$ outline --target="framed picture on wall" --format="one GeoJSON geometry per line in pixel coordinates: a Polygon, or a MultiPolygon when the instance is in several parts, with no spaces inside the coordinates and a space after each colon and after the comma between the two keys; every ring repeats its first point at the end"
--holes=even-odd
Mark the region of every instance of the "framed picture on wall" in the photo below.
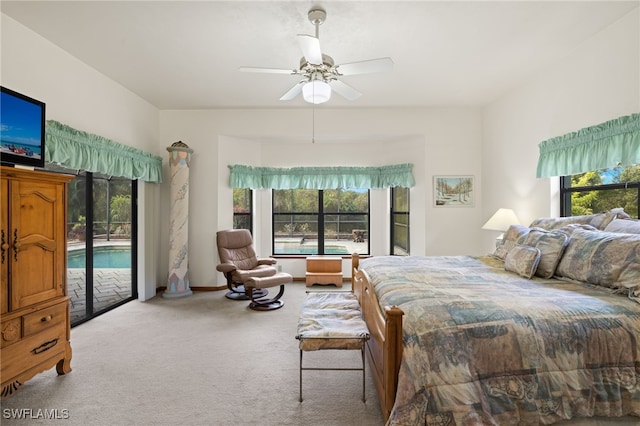
{"type": "Polygon", "coordinates": [[[472,207],[474,204],[474,176],[455,175],[453,176],[434,176],[434,186],[433,190],[434,196],[434,203],[435,207],[472,207]]]}

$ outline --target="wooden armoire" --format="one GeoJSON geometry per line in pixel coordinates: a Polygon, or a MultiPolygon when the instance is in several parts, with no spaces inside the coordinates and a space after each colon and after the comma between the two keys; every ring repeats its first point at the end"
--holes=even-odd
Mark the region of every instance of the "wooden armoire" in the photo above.
{"type": "Polygon", "coordinates": [[[10,395],[19,389],[26,380],[41,372],[56,366],[58,374],[65,374],[71,371],[70,318],[70,306],[66,288],[66,211],[67,183],[74,177],[65,175],[6,167],[1,167],[0,221],[1,301],[0,322],[2,398],[10,395]]]}

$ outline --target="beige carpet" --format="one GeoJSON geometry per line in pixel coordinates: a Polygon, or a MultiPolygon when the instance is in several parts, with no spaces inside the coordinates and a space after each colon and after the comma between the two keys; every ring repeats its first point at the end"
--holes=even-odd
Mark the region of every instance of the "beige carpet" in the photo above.
{"type": "MultiPolygon", "coordinates": [[[[131,302],[70,330],[73,351],[72,372],[65,376],[57,376],[53,369],[36,376],[25,384],[19,392],[3,401],[1,424],[119,425],[380,425],[384,424],[371,376],[367,370],[366,403],[361,402],[361,373],[357,371],[305,371],[303,377],[303,403],[298,402],[299,380],[299,352],[295,335],[299,310],[307,289],[302,282],[288,285],[283,298],[285,306],[278,311],[260,312],[249,310],[246,303],[226,299],[223,292],[196,292],[190,297],[170,300],[157,297],[147,302],[131,302]],[[44,412],[57,414],[58,420],[37,419],[44,412]],[[17,414],[27,415],[27,420],[14,419],[17,414]]],[[[360,367],[360,351],[319,351],[304,353],[305,366],[360,367]]],[[[313,290],[332,290],[333,286],[314,286],[313,290]]]]}

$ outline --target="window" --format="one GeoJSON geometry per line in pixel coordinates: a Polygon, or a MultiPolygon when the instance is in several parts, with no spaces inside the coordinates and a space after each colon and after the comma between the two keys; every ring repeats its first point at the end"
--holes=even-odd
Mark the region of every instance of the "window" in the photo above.
{"type": "Polygon", "coordinates": [[[409,236],[409,188],[397,187],[391,188],[391,224],[390,228],[391,238],[391,246],[390,251],[391,255],[410,255],[409,236]]]}
{"type": "Polygon", "coordinates": [[[561,177],[561,216],[576,216],[604,212],[617,207],[623,207],[626,213],[635,218],[639,218],[640,206],[639,196],[640,190],[640,163],[626,167],[618,167],[561,177]]]}
{"type": "Polygon", "coordinates": [[[272,190],[273,232],[273,255],[309,255],[313,254],[346,255],[356,252],[362,254],[369,254],[369,191],[357,189],[308,190],[306,189],[293,189],[289,190],[272,190]]]}
{"type": "Polygon", "coordinates": [[[252,190],[247,188],[233,188],[233,229],[248,229],[252,234],[252,190]]]}

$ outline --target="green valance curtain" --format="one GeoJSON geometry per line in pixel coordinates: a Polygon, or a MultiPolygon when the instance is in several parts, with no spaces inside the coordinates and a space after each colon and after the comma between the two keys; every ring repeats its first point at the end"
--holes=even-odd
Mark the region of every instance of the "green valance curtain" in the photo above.
{"type": "Polygon", "coordinates": [[[110,176],[116,176],[156,183],[162,182],[162,158],[99,136],[75,129],[53,120],[48,120],[46,126],[45,161],[61,164],[66,168],[100,173],[110,176]]]}
{"type": "Polygon", "coordinates": [[[230,187],[235,188],[268,189],[322,189],[355,188],[366,189],[392,187],[396,186],[403,187],[411,187],[416,184],[412,172],[412,164],[395,165],[375,167],[307,167],[285,168],[255,167],[240,165],[230,165],[230,187]]]}
{"type": "Polygon", "coordinates": [[[537,169],[537,177],[563,176],[614,167],[618,165],[626,166],[640,163],[640,113],[625,116],[561,136],[544,141],[539,144],[540,153],[537,169]]]}

